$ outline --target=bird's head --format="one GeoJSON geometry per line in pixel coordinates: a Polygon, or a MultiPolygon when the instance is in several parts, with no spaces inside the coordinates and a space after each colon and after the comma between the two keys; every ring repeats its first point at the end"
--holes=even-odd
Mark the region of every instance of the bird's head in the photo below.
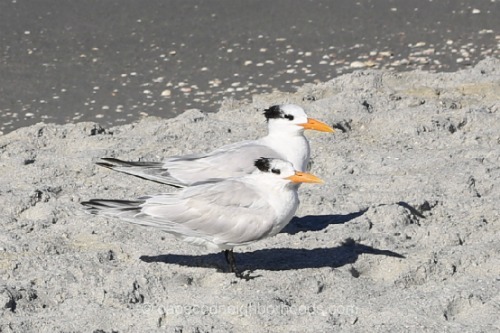
{"type": "Polygon", "coordinates": [[[293,183],[324,183],[321,179],[309,173],[296,171],[291,163],[287,161],[279,159],[261,157],[255,161],[255,166],[263,173],[268,173],[276,177],[287,180],[293,183]]]}
{"type": "Polygon", "coordinates": [[[302,107],[292,104],[284,104],[282,105],[275,105],[264,110],[264,114],[268,123],[269,132],[303,132],[305,129],[314,130],[325,132],[334,132],[333,128],[326,124],[313,118],[309,118],[302,107]]]}

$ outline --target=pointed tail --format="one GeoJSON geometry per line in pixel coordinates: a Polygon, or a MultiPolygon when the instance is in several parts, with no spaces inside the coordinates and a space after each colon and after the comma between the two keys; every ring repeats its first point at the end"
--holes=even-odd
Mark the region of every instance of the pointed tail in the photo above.
{"type": "Polygon", "coordinates": [[[146,201],[142,200],[129,201],[125,200],[117,200],[95,199],[88,200],[90,201],[81,202],[87,212],[91,214],[98,215],[110,216],[115,217],[130,217],[140,213],[142,207],[140,206],[146,201]]]}
{"type": "Polygon", "coordinates": [[[184,187],[187,186],[170,175],[169,170],[163,167],[164,162],[141,162],[125,161],[114,158],[102,158],[102,162],[96,162],[97,165],[116,171],[135,176],[144,179],[176,187],[184,187]]]}

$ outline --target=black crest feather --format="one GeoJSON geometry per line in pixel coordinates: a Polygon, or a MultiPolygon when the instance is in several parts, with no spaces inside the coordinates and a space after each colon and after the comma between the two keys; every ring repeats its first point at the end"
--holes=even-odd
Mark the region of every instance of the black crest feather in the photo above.
{"type": "Polygon", "coordinates": [[[254,164],[259,170],[265,172],[269,172],[271,166],[270,165],[270,160],[271,159],[262,157],[258,159],[257,159],[254,164]]]}
{"type": "Polygon", "coordinates": [[[275,105],[270,107],[269,108],[264,110],[264,114],[267,120],[271,119],[282,118],[284,117],[284,114],[279,105],[275,105]]]}

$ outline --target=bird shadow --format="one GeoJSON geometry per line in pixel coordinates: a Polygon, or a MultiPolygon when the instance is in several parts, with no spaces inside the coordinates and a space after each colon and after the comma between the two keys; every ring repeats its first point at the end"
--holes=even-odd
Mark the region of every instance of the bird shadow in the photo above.
{"type": "MultiPolygon", "coordinates": [[[[356,262],[360,255],[364,254],[379,255],[398,258],[405,258],[403,255],[389,250],[376,249],[376,248],[358,243],[351,239],[347,239],[344,243],[336,247],[326,248],[304,249],[281,248],[265,249],[249,252],[235,253],[238,267],[241,271],[253,270],[280,271],[328,267],[335,268],[356,262]]],[[[140,259],[145,262],[150,263],[156,262],[191,267],[208,267],[212,268],[216,267],[223,271],[227,271],[227,266],[222,254],[217,253],[202,255],[188,255],[170,254],[154,256],[141,256],[140,259]]]]}
{"type": "Polygon", "coordinates": [[[297,217],[293,218],[290,222],[281,232],[293,235],[299,232],[314,231],[319,231],[324,229],[331,225],[339,224],[343,224],[363,215],[368,209],[365,209],[360,211],[344,215],[310,215],[299,218],[297,217]]]}

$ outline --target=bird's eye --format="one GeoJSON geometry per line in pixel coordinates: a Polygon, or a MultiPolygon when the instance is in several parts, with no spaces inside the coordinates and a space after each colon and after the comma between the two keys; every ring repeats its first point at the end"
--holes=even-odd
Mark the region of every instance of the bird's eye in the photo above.
{"type": "Polygon", "coordinates": [[[271,169],[271,172],[278,175],[282,172],[278,169],[271,169]]]}
{"type": "Polygon", "coordinates": [[[294,116],[292,115],[286,115],[283,117],[291,121],[294,120],[294,116]]]}

